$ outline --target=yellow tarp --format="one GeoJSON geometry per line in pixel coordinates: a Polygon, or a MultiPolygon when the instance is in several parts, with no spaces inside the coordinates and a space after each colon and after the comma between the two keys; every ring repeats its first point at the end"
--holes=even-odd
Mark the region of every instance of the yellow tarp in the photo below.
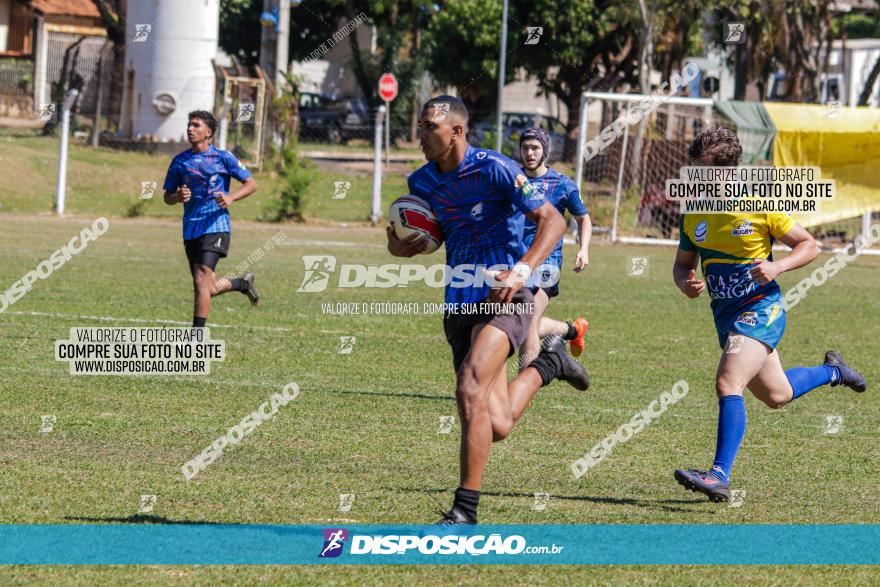
{"type": "Polygon", "coordinates": [[[764,102],[765,107],[777,130],[773,148],[773,165],[778,166],[820,166],[823,179],[834,179],[836,183],[836,196],[832,201],[822,201],[820,212],[815,214],[794,214],[795,219],[806,227],[861,216],[870,211],[880,211],[880,109],[862,107],[842,108],[837,112],[824,105],[813,105],[764,102]]]}

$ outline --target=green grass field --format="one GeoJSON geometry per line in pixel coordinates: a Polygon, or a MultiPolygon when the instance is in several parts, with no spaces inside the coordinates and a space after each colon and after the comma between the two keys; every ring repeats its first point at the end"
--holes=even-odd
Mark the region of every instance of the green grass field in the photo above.
{"type": "MultiPolygon", "coordinates": [[[[218,268],[229,271],[281,229],[287,240],[253,265],[264,301],[255,309],[238,293],[216,298],[209,322],[214,337],[225,340],[228,357],[204,377],[69,376],[66,364],[54,361],[54,343],[75,326],[145,326],[190,321],[192,298],[178,221],[170,218],[123,219],[110,194],[87,189],[89,181],[113,183],[113,179],[83,175],[70,200],[75,215],[61,220],[46,214],[0,214],[0,282],[4,290],[103,213],[111,219],[109,231],[0,315],[0,461],[3,465],[0,523],[428,523],[448,504],[457,482],[458,422],[451,434],[438,434],[439,416],[455,414],[451,361],[439,316],[323,316],[321,302],[441,302],[443,292],[424,286],[378,290],[329,288],[321,293],[296,293],[304,272],[302,255],[333,254],[340,263],[390,263],[381,229],[277,225],[235,220],[231,255],[218,268]],[[300,397],[187,484],[179,467],[290,380],[300,384],[300,397]],[[151,515],[136,515],[142,493],[158,496],[151,515]],[[338,355],[340,335],[358,337],[352,354],[338,355]],[[357,495],[350,513],[337,512],[341,493],[357,495]],[[53,432],[40,435],[41,414],[58,417],[53,432]]],[[[876,388],[861,396],[839,388],[818,390],[777,412],[747,397],[748,431],[734,471],[733,488],[747,491],[741,509],[712,504],[680,488],[672,479],[672,469],[710,464],[714,447],[716,404],[712,382],[719,352],[706,299],[688,301],[676,291],[669,276],[674,250],[662,247],[611,247],[595,244],[586,274],[566,272],[549,314],[563,319],[583,313],[591,321],[585,362],[591,370],[592,389],[582,394],[557,382],[541,391],[509,439],[494,446],[485,480],[480,521],[487,523],[880,523],[876,472],[880,450],[876,388]],[[689,381],[690,395],[579,480],[574,480],[568,465],[680,379],[689,381]],[[630,256],[649,257],[647,277],[627,277],[630,256]],[[836,436],[824,433],[828,415],[843,416],[843,428],[836,436]],[[546,511],[532,511],[534,492],[552,494],[546,511]]],[[[498,585],[658,584],[877,585],[877,570],[867,567],[480,567],[335,567],[154,567],[10,567],[0,569],[0,583],[107,584],[485,584],[498,585]]],[[[793,309],[780,351],[786,366],[817,364],[827,348],[838,348],[874,382],[880,380],[875,341],[880,337],[880,259],[861,257],[793,309]]],[[[46,178],[35,178],[33,186],[0,196],[3,212],[34,206],[28,194],[46,192],[46,178]]],[[[803,270],[782,277],[783,288],[808,274],[803,270]]],[[[26,160],[31,139],[15,149],[26,160]]],[[[425,261],[443,263],[440,252],[425,261]]]]}

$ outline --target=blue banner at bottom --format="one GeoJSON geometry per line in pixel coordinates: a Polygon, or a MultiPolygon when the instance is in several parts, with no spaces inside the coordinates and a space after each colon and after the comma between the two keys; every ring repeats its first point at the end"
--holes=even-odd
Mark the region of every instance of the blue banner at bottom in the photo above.
{"type": "Polygon", "coordinates": [[[78,565],[111,564],[187,565],[242,564],[267,565],[334,564],[543,564],[613,565],[658,564],[695,565],[758,564],[789,565],[880,565],[880,525],[486,525],[465,527],[356,525],[321,526],[309,525],[168,525],[0,525],[0,564],[78,565]]]}

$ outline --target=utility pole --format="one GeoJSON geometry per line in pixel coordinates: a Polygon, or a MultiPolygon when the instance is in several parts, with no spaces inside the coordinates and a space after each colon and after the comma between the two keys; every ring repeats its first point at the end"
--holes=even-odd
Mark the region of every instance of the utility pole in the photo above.
{"type": "Polygon", "coordinates": [[[290,20],[290,0],[278,0],[279,4],[278,9],[278,21],[276,39],[275,78],[276,95],[280,95],[282,90],[286,84],[286,78],[289,66],[289,42],[290,20]]]}
{"type": "Polygon", "coordinates": [[[497,134],[496,141],[496,151],[501,152],[503,136],[502,114],[503,106],[503,93],[505,77],[507,44],[508,0],[503,0],[503,7],[501,37],[501,44],[499,60],[499,68],[497,106],[497,111],[496,130],[497,134]]]}

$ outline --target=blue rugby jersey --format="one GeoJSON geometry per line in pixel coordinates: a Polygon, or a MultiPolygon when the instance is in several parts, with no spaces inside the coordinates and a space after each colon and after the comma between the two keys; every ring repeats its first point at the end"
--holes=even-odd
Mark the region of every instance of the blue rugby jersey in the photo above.
{"type": "MultiPolygon", "coordinates": [[[[567,210],[574,216],[583,216],[588,215],[588,211],[582,199],[575,183],[569,178],[548,167],[547,173],[540,177],[527,178],[537,192],[542,192],[547,200],[562,214],[567,210]]],[[[561,269],[563,258],[563,240],[560,239],[550,256],[543,264],[554,265],[561,269]]],[[[532,245],[537,231],[537,225],[526,217],[524,231],[524,245],[527,249],[532,245]]]]}
{"type": "Polygon", "coordinates": [[[445,302],[449,304],[475,303],[487,298],[490,289],[478,267],[510,269],[526,251],[522,239],[524,214],[534,211],[547,201],[542,194],[535,192],[514,161],[494,151],[469,146],[462,162],[456,169],[444,174],[430,161],[414,172],[408,179],[410,193],[426,200],[434,211],[444,233],[446,250],[446,264],[453,268],[452,278],[445,289],[445,302]]]}
{"type": "Polygon", "coordinates": [[[230,216],[227,210],[220,207],[216,202],[214,192],[230,193],[231,177],[244,183],[252,174],[230,152],[218,149],[211,145],[205,152],[197,153],[189,149],[177,155],[172,161],[167,172],[163,187],[167,191],[175,191],[183,185],[187,185],[192,195],[191,199],[184,204],[182,227],[184,240],[196,239],[206,233],[221,232],[231,232],[230,216]]]}

